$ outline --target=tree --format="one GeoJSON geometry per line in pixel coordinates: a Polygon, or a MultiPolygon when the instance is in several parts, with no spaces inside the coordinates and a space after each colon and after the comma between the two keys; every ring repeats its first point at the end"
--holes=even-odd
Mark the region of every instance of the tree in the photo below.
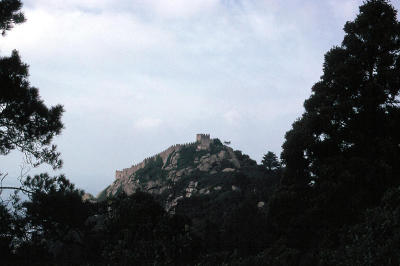
{"type": "Polygon", "coordinates": [[[11,57],[0,57],[0,82],[1,86],[0,101],[0,155],[6,155],[12,150],[17,149],[34,158],[35,159],[34,166],[44,163],[49,163],[55,168],[61,167],[62,162],[59,158],[59,154],[56,150],[56,146],[50,144],[54,136],[60,134],[63,125],[61,121],[61,116],[63,112],[63,107],[59,105],[49,108],[41,101],[37,88],[31,87],[28,80],[28,66],[22,63],[17,51],[13,51],[11,57]]]}
{"type": "MultiPolygon", "coordinates": [[[[54,168],[60,168],[62,165],[60,154],[52,143],[53,137],[60,134],[63,127],[61,117],[64,110],[60,104],[53,107],[48,108],[40,98],[38,89],[30,85],[28,78],[28,65],[24,64],[21,60],[18,52],[14,50],[10,57],[0,57],[0,155],[6,155],[16,149],[24,153],[29,162],[35,167],[43,163],[48,163],[54,168]]],[[[20,10],[22,5],[19,0],[0,0],[0,29],[3,35],[15,25],[25,21],[24,15],[20,10]]]]}
{"type": "Polygon", "coordinates": [[[269,171],[274,171],[280,168],[280,162],[279,162],[277,157],[273,152],[269,151],[263,156],[262,165],[269,171]]]}
{"type": "Polygon", "coordinates": [[[30,190],[29,200],[22,203],[22,207],[25,209],[26,215],[30,225],[38,229],[37,231],[45,236],[50,235],[56,239],[62,239],[71,230],[80,231],[84,227],[84,223],[91,214],[91,207],[89,202],[84,202],[82,199],[84,192],[78,189],[67,179],[63,175],[56,177],[50,177],[46,174],[41,174],[33,177],[28,177],[24,183],[24,187],[30,190]]]}
{"type": "Polygon", "coordinates": [[[9,261],[12,253],[10,246],[13,239],[13,230],[12,228],[13,218],[6,206],[1,203],[0,204],[0,248],[2,251],[2,260],[9,261]]]}
{"type": "Polygon", "coordinates": [[[185,260],[193,259],[191,239],[188,229],[189,220],[185,217],[178,215],[169,215],[157,201],[149,194],[141,192],[137,192],[129,196],[121,193],[114,198],[109,200],[107,207],[107,217],[105,221],[104,231],[101,235],[104,237],[103,256],[104,261],[113,265],[126,265],[130,264],[135,265],[185,265],[190,264],[185,260]]]}
{"type": "Polygon", "coordinates": [[[28,200],[21,201],[17,197],[13,203],[13,209],[18,211],[22,222],[18,223],[14,222],[13,227],[22,231],[19,241],[13,248],[16,258],[23,260],[28,260],[26,264],[53,264],[56,262],[63,265],[78,264],[85,264],[82,262],[91,257],[99,254],[92,250],[93,243],[90,238],[93,234],[93,228],[96,224],[90,222],[90,217],[95,218],[95,204],[83,200],[83,191],[75,188],[74,184],[70,183],[63,175],[55,177],[50,177],[46,174],[42,174],[32,177],[28,177],[24,182],[24,188],[31,192],[28,196],[28,200]],[[41,253],[45,257],[36,257],[34,253],[41,253]]]}
{"type": "Polygon", "coordinates": [[[6,31],[11,29],[14,25],[14,24],[18,24],[24,22],[25,20],[24,14],[20,11],[22,4],[20,0],[1,0],[0,3],[0,25],[1,35],[5,35],[6,31]]]}
{"type": "Polygon", "coordinates": [[[368,191],[370,200],[377,203],[388,186],[399,182],[397,177],[400,173],[400,134],[400,108],[399,103],[400,77],[400,25],[396,18],[396,11],[386,0],[370,0],[360,7],[360,13],[354,21],[346,23],[344,30],[346,34],[341,46],[332,48],[325,56],[324,71],[320,81],[313,86],[311,97],[304,102],[305,112],[301,118],[293,124],[293,128],[286,135],[286,141],[283,146],[282,158],[287,167],[284,183],[305,186],[312,184],[321,187],[327,182],[335,184],[356,187],[362,193],[368,191]]]}
{"type": "Polygon", "coordinates": [[[400,255],[397,251],[400,243],[400,233],[398,229],[400,225],[400,188],[392,188],[386,191],[380,204],[377,208],[368,209],[363,216],[361,222],[347,228],[343,232],[341,236],[341,244],[337,250],[325,250],[322,257],[324,261],[325,265],[388,265],[400,265],[400,255]]]}
{"type": "Polygon", "coordinates": [[[385,0],[368,0],[359,8],[360,12],[354,20],[346,23],[344,27],[345,36],[341,45],[333,48],[325,55],[322,78],[312,88],[312,94],[304,103],[305,111],[300,119],[294,122],[291,130],[286,133],[281,156],[285,168],[281,186],[271,202],[269,215],[271,223],[284,241],[288,250],[318,249],[320,245],[337,243],[333,236],[342,225],[356,222],[367,208],[376,206],[387,189],[400,183],[400,133],[400,107],[399,102],[400,78],[400,24],[396,18],[397,11],[385,0]]]}

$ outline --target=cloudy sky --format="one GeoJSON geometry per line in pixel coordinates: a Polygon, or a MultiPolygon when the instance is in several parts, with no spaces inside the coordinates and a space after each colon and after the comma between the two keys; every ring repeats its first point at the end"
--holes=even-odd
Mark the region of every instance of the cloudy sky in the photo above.
{"type": "MultiPolygon", "coordinates": [[[[342,29],[345,22],[354,18],[362,1],[348,0],[152,0],[25,0],[23,9],[28,21],[16,27],[0,40],[0,56],[7,56],[14,49],[18,50],[24,61],[30,65],[30,80],[32,85],[39,88],[41,96],[48,105],[63,104],[66,110],[63,119],[65,127],[61,136],[56,139],[64,161],[64,168],[52,174],[65,173],[77,186],[95,194],[113,181],[115,170],[125,168],[174,144],[194,141],[196,133],[209,133],[213,137],[232,141],[231,147],[241,150],[259,162],[268,149],[280,154],[285,132],[303,111],[302,103],[309,96],[311,87],[322,74],[323,55],[334,45],[339,45],[343,37],[342,29]]],[[[1,159],[2,165],[12,177],[18,173],[22,156],[16,152],[1,159]]],[[[49,169],[32,169],[31,174],[49,169]]]]}

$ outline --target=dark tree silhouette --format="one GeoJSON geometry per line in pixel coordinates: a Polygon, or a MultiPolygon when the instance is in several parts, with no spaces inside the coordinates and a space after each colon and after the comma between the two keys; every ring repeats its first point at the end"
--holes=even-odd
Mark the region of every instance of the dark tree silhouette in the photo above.
{"type": "MultiPolygon", "coordinates": [[[[56,149],[56,145],[52,145],[53,136],[59,135],[63,126],[61,118],[63,111],[63,107],[59,105],[50,108],[46,106],[40,98],[39,93],[37,88],[31,86],[28,79],[28,65],[24,64],[21,60],[18,52],[14,50],[10,57],[0,57],[0,155],[6,155],[11,151],[17,149],[24,153],[27,157],[32,165],[36,166],[42,163],[48,163],[54,168],[60,168],[62,164],[59,153],[56,149]]],[[[20,9],[22,5],[19,0],[2,0],[0,3],[0,29],[3,35],[16,24],[26,21],[20,9]]]]}
{"type": "Polygon", "coordinates": [[[0,248],[2,251],[2,261],[6,261],[10,260],[11,256],[12,256],[11,243],[13,239],[13,218],[11,214],[7,208],[1,202],[0,204],[0,248]]]}
{"type": "Polygon", "coordinates": [[[37,88],[31,87],[28,80],[28,66],[22,63],[17,51],[13,51],[11,57],[4,57],[0,58],[0,82],[1,86],[0,101],[0,155],[6,155],[12,150],[17,149],[31,156],[35,159],[34,166],[44,163],[49,163],[55,168],[61,167],[62,162],[59,157],[60,154],[56,151],[56,146],[50,144],[54,136],[60,134],[63,125],[61,121],[61,116],[63,112],[63,107],[59,105],[51,108],[47,107],[40,98],[37,88]]]}
{"type": "MultiPolygon", "coordinates": [[[[359,8],[360,12],[354,20],[346,23],[344,28],[345,36],[341,46],[334,47],[326,54],[321,80],[312,87],[312,94],[304,103],[305,111],[301,118],[294,123],[292,129],[286,133],[286,139],[281,157],[285,168],[282,184],[270,204],[270,214],[271,231],[278,232],[282,241],[286,245],[288,257],[298,254],[304,254],[304,250],[315,250],[325,245],[333,245],[339,241],[334,236],[343,225],[356,223],[366,209],[378,205],[382,196],[387,189],[400,183],[400,107],[399,102],[400,78],[400,25],[396,17],[397,11],[386,0],[368,0],[359,8]]],[[[309,257],[306,264],[310,265],[315,264],[309,257]]],[[[301,265],[301,259],[296,259],[301,265]]]]}
{"type": "Polygon", "coordinates": [[[121,193],[113,199],[109,199],[107,207],[108,212],[103,234],[104,240],[103,253],[103,257],[107,264],[118,265],[126,265],[130,264],[141,265],[159,264],[162,265],[184,265],[191,264],[185,261],[189,258],[193,259],[191,239],[192,239],[187,228],[190,222],[186,217],[177,215],[170,216],[154,199],[149,193],[137,192],[129,196],[121,193]]]}
{"type": "Polygon", "coordinates": [[[25,20],[24,14],[20,11],[22,4],[20,0],[1,0],[0,3],[0,30],[2,35],[5,35],[7,30],[9,30],[16,24],[18,24],[24,22],[25,20]]]}
{"type": "Polygon", "coordinates": [[[91,249],[96,244],[92,243],[93,228],[96,224],[91,222],[89,218],[95,213],[96,207],[93,203],[82,199],[83,191],[75,188],[74,184],[70,183],[64,176],[50,177],[46,174],[40,174],[32,178],[28,177],[24,183],[24,187],[31,192],[26,200],[21,201],[19,197],[14,198],[11,229],[13,229],[12,241],[9,245],[13,254],[10,258],[10,265],[47,265],[51,264],[66,265],[74,265],[83,264],[83,261],[91,260],[93,256],[99,256],[98,251],[91,249]]]}
{"type": "Polygon", "coordinates": [[[281,165],[277,157],[273,152],[269,151],[263,156],[262,165],[269,171],[273,171],[279,169],[281,165]]]}
{"type": "MultiPolygon", "coordinates": [[[[311,97],[304,102],[305,112],[301,118],[293,124],[293,129],[286,134],[286,141],[283,146],[282,158],[287,167],[283,182],[287,185],[295,185],[306,187],[312,184],[320,188],[326,185],[351,187],[352,194],[368,193],[370,201],[377,203],[388,185],[399,184],[400,164],[400,134],[400,108],[399,104],[400,76],[400,25],[396,18],[396,10],[384,0],[370,0],[360,7],[360,13],[354,21],[346,23],[344,30],[346,34],[341,46],[332,48],[325,56],[324,73],[320,81],[313,86],[311,97]]],[[[363,201],[362,195],[358,195],[359,199],[363,201]]],[[[344,202],[348,207],[350,202],[344,202]]]]}
{"type": "Polygon", "coordinates": [[[336,250],[327,250],[321,255],[324,265],[381,265],[394,266],[400,264],[400,254],[397,252],[400,241],[400,233],[398,229],[400,225],[400,191],[398,187],[387,191],[382,198],[382,202],[378,207],[370,209],[366,211],[362,222],[348,228],[342,236],[344,243],[336,250]]]}

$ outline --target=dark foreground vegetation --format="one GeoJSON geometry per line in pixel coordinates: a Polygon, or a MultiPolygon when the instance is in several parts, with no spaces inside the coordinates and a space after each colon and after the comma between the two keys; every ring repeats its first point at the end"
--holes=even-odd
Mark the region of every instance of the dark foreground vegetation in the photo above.
{"type": "MultiPolygon", "coordinates": [[[[368,0],[362,5],[358,17],[344,26],[345,35],[341,45],[333,48],[326,54],[322,78],[313,86],[311,97],[304,102],[305,112],[286,134],[280,162],[273,153],[267,153],[261,166],[237,151],[244,168],[229,177],[238,181],[238,193],[216,193],[184,199],[172,212],[168,212],[149,194],[138,192],[130,196],[122,195],[99,202],[82,199],[83,192],[77,189],[64,176],[50,177],[45,174],[26,179],[22,187],[15,189],[15,196],[0,204],[0,245],[1,265],[400,265],[400,110],[399,101],[400,79],[400,27],[394,8],[385,0],[368,0]],[[21,200],[17,195],[18,190],[28,195],[21,200]]],[[[27,79],[27,66],[22,63],[17,52],[13,52],[11,57],[0,57],[0,155],[6,155],[15,148],[24,152],[34,164],[47,163],[56,168],[62,166],[55,146],[51,145],[53,136],[59,134],[62,128],[61,117],[63,110],[60,105],[49,109],[40,101],[37,89],[31,87],[27,79]]],[[[4,35],[13,25],[24,21],[23,14],[19,13],[21,5],[19,0],[0,0],[0,29],[4,35]]]]}

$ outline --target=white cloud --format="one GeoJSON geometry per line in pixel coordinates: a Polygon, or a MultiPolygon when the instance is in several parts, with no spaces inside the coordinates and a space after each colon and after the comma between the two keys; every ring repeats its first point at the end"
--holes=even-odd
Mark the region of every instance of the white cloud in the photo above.
{"type": "Polygon", "coordinates": [[[241,116],[239,112],[236,110],[235,109],[231,109],[223,114],[223,117],[228,124],[236,126],[240,125],[241,116]]]}
{"type": "Polygon", "coordinates": [[[69,1],[61,0],[26,0],[23,5],[28,8],[34,7],[38,7],[45,8],[49,10],[60,10],[83,9],[94,9],[94,8],[99,10],[109,8],[117,2],[123,2],[116,0],[67,0],[69,1]]]}
{"type": "Polygon", "coordinates": [[[219,0],[140,0],[67,0],[69,1],[61,0],[54,0],[50,1],[46,0],[29,0],[25,3],[27,7],[43,7],[49,10],[60,10],[64,11],[73,10],[82,10],[86,12],[96,13],[100,13],[128,11],[135,13],[145,12],[151,15],[166,18],[189,18],[192,16],[197,15],[212,10],[217,7],[222,2],[219,0]]]}
{"type": "Polygon", "coordinates": [[[359,5],[362,3],[360,0],[344,0],[340,1],[334,0],[329,0],[329,5],[334,14],[338,19],[345,20],[345,21],[353,19],[358,10],[359,5]]]}
{"type": "MultiPolygon", "coordinates": [[[[141,152],[151,150],[158,151],[154,139],[164,148],[170,144],[192,139],[196,132],[207,132],[216,137],[231,139],[253,157],[261,157],[260,142],[273,142],[277,153],[285,131],[302,110],[302,103],[321,74],[323,53],[342,39],[343,21],[330,10],[319,8],[329,6],[328,1],[275,0],[261,1],[208,0],[25,0],[25,11],[28,21],[15,27],[0,43],[1,56],[15,48],[19,50],[24,61],[29,63],[32,85],[37,86],[46,103],[60,103],[66,106],[64,140],[66,162],[64,170],[66,174],[88,172],[78,168],[84,164],[96,168],[97,173],[111,173],[101,178],[111,178],[115,169],[128,166],[132,159],[141,160],[141,152]],[[92,154],[101,154],[101,158],[107,165],[94,160],[92,154]],[[76,147],[83,147],[90,152],[79,152],[80,158],[76,154],[76,147]]],[[[351,16],[353,6],[350,0],[340,0],[334,7],[338,15],[351,16]]],[[[78,175],[74,181],[81,185],[78,175]]]]}
{"type": "Polygon", "coordinates": [[[166,47],[174,42],[170,34],[155,26],[141,21],[137,18],[125,13],[121,13],[117,15],[110,13],[100,14],[88,13],[77,10],[66,12],[58,11],[52,12],[46,9],[35,9],[27,11],[28,22],[17,27],[8,34],[4,47],[8,49],[16,48],[30,50],[30,48],[35,47],[32,51],[35,55],[55,58],[59,58],[63,56],[69,60],[77,60],[81,63],[87,63],[82,61],[94,60],[102,62],[107,55],[113,54],[128,54],[133,52],[148,51],[155,47],[166,47]]]}
{"type": "Polygon", "coordinates": [[[158,127],[161,126],[162,122],[162,120],[157,118],[145,117],[143,118],[141,118],[135,121],[134,126],[134,128],[140,130],[144,130],[153,129],[158,127]]]}
{"type": "Polygon", "coordinates": [[[200,13],[211,10],[217,7],[220,1],[218,0],[189,0],[191,1],[185,0],[145,0],[145,4],[147,8],[150,8],[155,11],[157,15],[160,15],[169,18],[187,18],[200,13]]]}

